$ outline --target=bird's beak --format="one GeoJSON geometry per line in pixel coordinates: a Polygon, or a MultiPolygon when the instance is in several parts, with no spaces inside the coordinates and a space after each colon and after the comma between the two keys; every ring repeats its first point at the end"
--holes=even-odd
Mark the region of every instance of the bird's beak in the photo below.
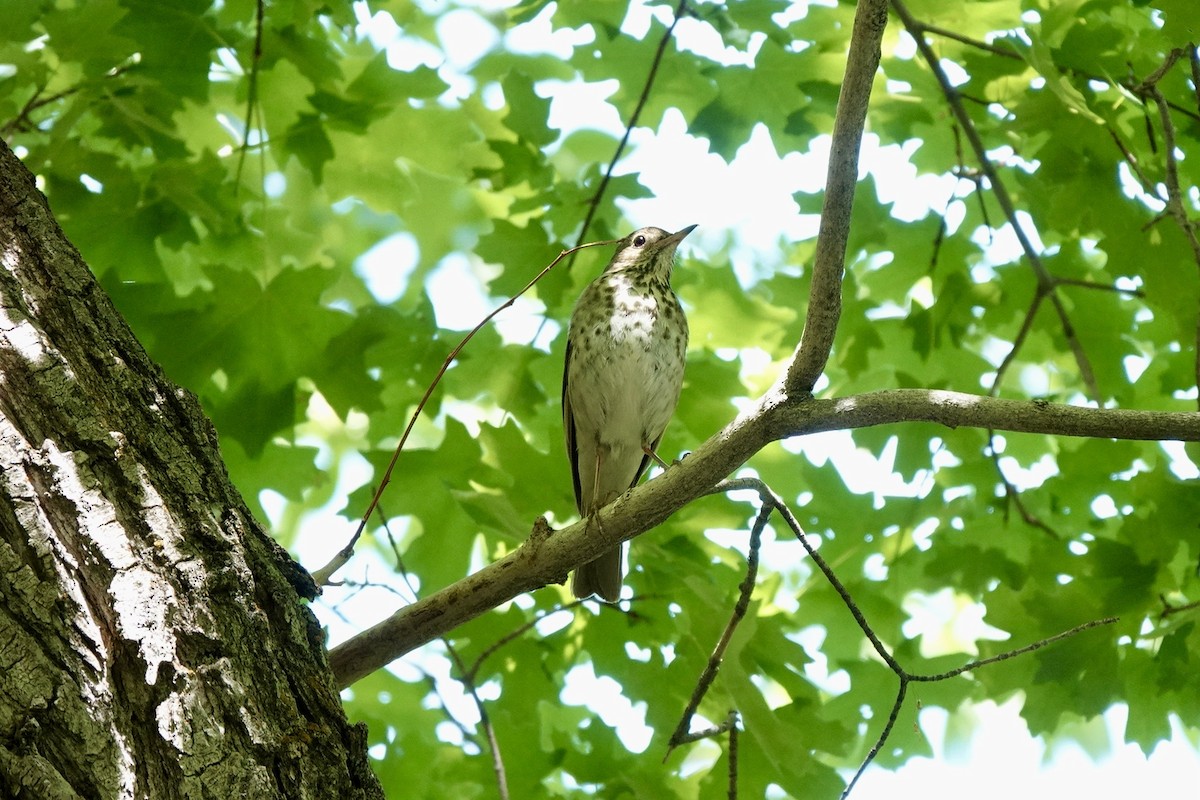
{"type": "Polygon", "coordinates": [[[688,227],[679,229],[665,239],[660,239],[658,244],[653,247],[658,251],[668,248],[673,249],[679,246],[679,242],[682,242],[692,231],[696,229],[696,225],[688,225],[688,227]]]}
{"type": "Polygon", "coordinates": [[[682,229],[668,236],[660,242],[662,246],[676,246],[694,230],[697,226],[695,223],[682,229]]]}

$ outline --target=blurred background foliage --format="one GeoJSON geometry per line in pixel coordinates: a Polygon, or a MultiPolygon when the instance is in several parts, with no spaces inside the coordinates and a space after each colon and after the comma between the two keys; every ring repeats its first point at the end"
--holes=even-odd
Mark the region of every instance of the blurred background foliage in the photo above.
{"type": "MultiPolygon", "coordinates": [[[[618,237],[637,225],[701,223],[674,281],[693,323],[686,387],[663,449],[668,458],[697,447],[778,376],[801,332],[813,235],[779,234],[752,242],[734,225],[759,198],[690,183],[683,153],[672,180],[692,188],[688,207],[666,206],[638,171],[605,172],[643,92],[636,142],[673,130],[728,162],[757,135],[782,155],[824,153],[845,62],[853,3],[690,2],[646,88],[675,4],[620,0],[500,3],[198,0],[0,0],[0,132],[38,178],[59,220],[157,362],[199,397],[216,424],[231,475],[280,540],[315,569],[348,535],[318,509],[360,514],[408,416],[462,331],[576,241],[618,237]],[[606,127],[578,121],[569,98],[582,90],[590,118],[621,121],[606,127]]],[[[1197,216],[1200,139],[1194,0],[911,0],[908,4],[957,90],[1050,275],[1073,332],[1052,311],[999,206],[932,72],[895,15],[889,24],[867,130],[908,169],[862,182],[851,235],[844,314],[822,395],[912,386],[1157,410],[1195,409],[1199,268],[1181,224],[1165,212],[1172,136],[1184,213],[1197,216]],[[1169,129],[1142,82],[1184,49],[1155,85],[1168,105],[1169,129]],[[949,185],[917,215],[900,212],[900,198],[949,185]],[[1087,355],[1099,395],[1083,380],[1073,343],[1087,355]]],[[[788,500],[884,641],[915,671],[936,672],[1112,614],[1119,624],[912,693],[925,710],[1020,696],[1033,735],[1095,737],[1085,723],[1115,704],[1129,705],[1125,738],[1149,751],[1180,721],[1200,720],[1200,684],[1195,679],[1200,518],[1193,449],[911,425],[767,448],[746,466],[788,500]],[[864,487],[867,467],[893,479],[864,487]]],[[[479,619],[347,692],[349,715],[369,722],[378,772],[394,797],[494,797],[497,783],[477,704],[454,679],[468,672],[500,748],[512,796],[724,797],[724,739],[683,747],[661,764],[662,750],[735,598],[753,504],[740,497],[706,497],[633,545],[630,608],[568,607],[565,588],[549,586],[479,619]],[[539,623],[494,651],[492,643],[537,619],[539,623]],[[579,678],[592,707],[569,692],[579,678]]],[[[383,501],[389,524],[371,527],[342,586],[317,608],[329,624],[351,630],[519,545],[540,513],[561,524],[574,514],[558,404],[564,320],[608,252],[584,251],[473,340],[435,395],[383,501]]],[[[768,529],[754,603],[700,712],[711,722],[742,714],[741,789],[747,797],[831,797],[878,736],[896,684],[798,544],[768,529]]],[[[913,699],[878,761],[890,768],[931,750],[913,699]]],[[[797,189],[791,214],[810,223],[822,195],[797,189]]]]}

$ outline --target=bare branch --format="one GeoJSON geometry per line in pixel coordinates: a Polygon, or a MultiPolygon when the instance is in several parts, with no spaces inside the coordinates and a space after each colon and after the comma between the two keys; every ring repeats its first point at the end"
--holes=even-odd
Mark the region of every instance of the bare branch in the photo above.
{"type": "Polygon", "coordinates": [[[1174,614],[1190,611],[1200,607],[1200,601],[1196,601],[1176,606],[1171,605],[1167,600],[1165,596],[1159,595],[1163,608],[1160,614],[1160,619],[1165,619],[1174,614]]]}
{"type": "Polygon", "coordinates": [[[974,39],[954,31],[931,24],[926,23],[921,26],[925,32],[945,38],[1010,59],[1022,60],[1022,56],[1010,47],[1002,47],[986,42],[974,39]]]}
{"type": "Polygon", "coordinates": [[[988,392],[989,396],[997,396],[1003,377],[1015,359],[1031,330],[1042,301],[1046,295],[1046,287],[1039,286],[1029,307],[1011,347],[1000,364],[997,368],[988,392]]]}
{"type": "Polygon", "coordinates": [[[976,660],[950,671],[930,675],[908,674],[906,679],[916,682],[936,682],[956,677],[970,671],[1034,651],[1096,627],[1114,624],[1120,620],[1116,617],[1106,617],[1078,625],[1068,630],[1017,649],[1007,651],[991,657],[976,660]]]}
{"type": "Polygon", "coordinates": [[[908,681],[902,673],[897,693],[884,727],[876,741],[848,783],[841,796],[842,800],[848,797],[865,771],[874,760],[886,742],[897,720],[907,694],[908,681]]]}
{"type": "MultiPolygon", "coordinates": [[[[988,431],[988,449],[994,467],[999,477],[1005,493],[1005,499],[1016,507],[1024,522],[1028,525],[1042,531],[1054,539],[1060,538],[1056,531],[1026,508],[1021,498],[1021,493],[1013,483],[1009,480],[1000,463],[1000,457],[995,444],[995,431],[988,431]]],[[[1005,520],[1008,521],[1007,508],[1005,514],[1005,520]]]]}
{"type": "MultiPolygon", "coordinates": [[[[692,718],[716,676],[733,633],[747,612],[756,581],[762,533],[775,506],[774,497],[768,493],[764,494],[765,486],[760,484],[759,490],[762,501],[759,512],[751,530],[748,548],[746,575],[739,587],[739,597],[729,620],[694,688],[692,695],[674,731],[668,740],[666,759],[675,747],[687,741],[688,731],[692,718]]],[[[715,490],[726,491],[735,487],[724,480],[715,490]]]]}
{"type": "Polygon", "coordinates": [[[816,432],[917,421],[1018,432],[1119,439],[1200,441],[1200,413],[1085,408],[1039,401],[1018,401],[945,391],[913,389],[896,389],[837,399],[786,399],[781,388],[773,388],[752,408],[667,471],[621,496],[598,513],[599,527],[578,522],[555,532],[541,519],[522,547],[479,571],[401,610],[334,649],[329,656],[339,686],[349,685],[409,651],[520,594],[564,579],[571,569],[598,556],[603,551],[654,528],[681,507],[708,492],[768,442],[816,432]]]}
{"type": "MultiPolygon", "coordinates": [[[[659,42],[641,93],[610,162],[590,202],[576,242],[576,247],[581,246],[586,237],[615,168],[626,148],[633,129],[637,125],[640,115],[648,100],[660,65],[664,57],[667,44],[671,39],[676,25],[687,9],[687,0],[680,0],[675,10],[674,17],[659,42]]],[[[573,264],[573,255],[568,268],[573,264]]]]}
{"type": "Polygon", "coordinates": [[[1055,284],[1058,286],[1073,286],[1107,292],[1110,292],[1132,297],[1144,298],[1146,296],[1144,291],[1137,289],[1119,287],[1115,285],[1082,279],[1055,277],[1055,284]]]}
{"type": "Polygon", "coordinates": [[[471,679],[475,680],[482,665],[488,658],[510,642],[516,639],[533,628],[544,619],[554,614],[565,612],[583,605],[585,600],[578,600],[538,613],[531,619],[503,636],[484,649],[475,659],[470,666],[463,674],[471,679]]]}
{"type": "Polygon", "coordinates": [[[1117,618],[1111,617],[1084,623],[1064,632],[988,658],[974,660],[953,670],[935,674],[912,673],[900,663],[877,635],[850,593],[829,565],[811,544],[788,505],[764,482],[756,478],[739,478],[721,482],[707,493],[712,494],[750,488],[758,493],[761,505],[751,530],[746,576],[741,585],[738,603],[701,676],[678,725],[669,740],[667,755],[677,746],[730,731],[730,797],[736,796],[736,712],[731,711],[724,724],[689,734],[687,728],[701,700],[714,680],[733,629],[745,614],[757,573],[758,550],[762,532],[772,512],[778,512],[831,586],[837,593],[876,652],[899,679],[897,692],[884,727],[842,794],[843,799],[849,796],[859,779],[881,750],[894,728],[905,700],[910,682],[934,682],[952,679],[972,670],[1028,653],[1095,627],[1115,623],[1117,618]]]}
{"type": "Polygon", "coordinates": [[[264,17],[266,0],[256,0],[255,38],[250,67],[247,77],[247,95],[243,137],[235,173],[235,185],[240,185],[241,175],[250,146],[250,136],[254,126],[255,111],[258,110],[258,96],[259,78],[263,52],[264,17]]]}
{"type": "Polygon", "coordinates": [[[909,673],[897,664],[893,669],[900,681],[892,707],[883,729],[844,791],[842,795],[843,800],[848,797],[859,779],[881,750],[893,730],[906,696],[909,682],[935,682],[948,680],[973,670],[1037,650],[1096,627],[1113,624],[1119,620],[1114,617],[1108,617],[1078,625],[1068,630],[1023,647],[1007,651],[992,657],[976,660],[950,671],[929,675],[909,673]]]}
{"type": "MultiPolygon", "coordinates": [[[[995,167],[987,155],[987,151],[972,119],[967,112],[961,100],[961,96],[942,68],[940,61],[924,37],[925,25],[914,18],[901,0],[892,0],[892,6],[915,41],[919,51],[936,79],[954,115],[966,136],[999,204],[1021,247],[1042,291],[1053,288],[1055,281],[1043,263],[1017,216],[1015,206],[995,167]]],[[[1102,399],[1091,365],[1060,298],[1050,290],[1048,296],[1062,327],[1063,334],[1072,349],[1081,379],[1092,399],[1099,403],[1102,399]]]]}
{"type": "Polygon", "coordinates": [[[728,753],[729,763],[728,777],[729,777],[727,797],[731,800],[737,800],[738,754],[738,741],[739,733],[737,722],[736,712],[730,712],[731,721],[728,753]]]}
{"type": "Polygon", "coordinates": [[[825,192],[814,258],[813,273],[803,335],[788,371],[785,384],[789,395],[810,394],[829,357],[840,316],[842,283],[854,196],[858,178],[858,158],[871,90],[880,59],[880,44],[887,21],[887,0],[860,0],[857,7],[845,75],[840,94],[833,130],[825,192]]]}
{"type": "Polygon", "coordinates": [[[484,731],[491,757],[493,772],[497,782],[498,795],[501,800],[509,800],[509,791],[507,783],[506,771],[497,737],[485,704],[479,696],[473,676],[467,674],[465,665],[455,647],[448,640],[443,640],[449,655],[459,673],[459,681],[470,696],[480,716],[480,726],[484,731]]]}
{"type": "MultiPolygon", "coordinates": [[[[493,773],[497,782],[498,796],[503,800],[510,800],[506,772],[497,736],[485,703],[478,693],[476,679],[477,671],[484,658],[528,628],[524,626],[517,633],[505,638],[498,644],[487,650],[468,668],[454,644],[447,638],[440,639],[458,672],[457,679],[472,700],[480,717],[479,725],[483,730],[492,761],[493,773]]],[[[414,599],[419,599],[419,595],[388,523],[386,513],[379,507],[380,516],[384,518],[382,524],[395,559],[395,570],[414,599]]],[[[434,694],[438,696],[446,716],[465,736],[474,740],[474,735],[450,710],[449,704],[445,702],[432,676],[425,674],[434,694]]],[[[535,619],[528,627],[537,623],[535,619]]]]}
{"type": "Polygon", "coordinates": [[[464,348],[482,328],[502,311],[509,307],[520,297],[547,274],[566,256],[584,248],[615,243],[609,240],[583,244],[561,252],[518,292],[488,314],[470,331],[460,341],[446,358],[414,410],[386,468],[379,484],[351,539],[326,565],[311,574],[319,587],[326,585],[334,573],[347,563],[352,555],[355,544],[361,536],[374,510],[378,505],[385,489],[390,482],[391,476],[411,432],[422,411],[445,373],[464,348]]]}
{"type": "Polygon", "coordinates": [[[1164,412],[1093,408],[1046,402],[1003,399],[942,390],[894,389],[843,398],[784,404],[771,419],[772,428],[779,424],[778,438],[837,429],[850,429],[906,421],[936,422],[952,428],[969,427],[1014,432],[1150,441],[1196,441],[1200,434],[1200,412],[1164,412]]]}
{"type": "Polygon", "coordinates": [[[1165,202],[1157,187],[1145,174],[1138,159],[1121,138],[1117,131],[1110,125],[1105,126],[1115,144],[1122,154],[1123,158],[1136,178],[1144,193],[1165,202]]]}
{"type": "MultiPolygon", "coordinates": [[[[1135,91],[1152,100],[1157,108],[1164,141],[1166,201],[1167,212],[1180,228],[1191,249],[1194,262],[1200,269],[1200,238],[1197,234],[1195,222],[1190,218],[1183,201],[1183,192],[1180,185],[1178,167],[1176,131],[1171,115],[1171,108],[1158,86],[1159,82],[1184,53],[1181,48],[1169,53],[1164,64],[1143,82],[1135,91]]],[[[1200,387],[1200,313],[1197,314],[1195,343],[1194,384],[1200,387]]],[[[1194,55],[1191,62],[1193,72],[1199,70],[1194,55]]]]}

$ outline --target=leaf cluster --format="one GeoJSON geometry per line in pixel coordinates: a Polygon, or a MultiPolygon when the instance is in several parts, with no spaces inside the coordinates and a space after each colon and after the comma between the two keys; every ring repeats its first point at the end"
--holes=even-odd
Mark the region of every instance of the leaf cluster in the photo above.
{"type": "MultiPolygon", "coordinates": [[[[71,239],[167,374],[199,396],[219,431],[227,465],[249,500],[275,513],[284,544],[293,544],[305,512],[345,502],[344,514],[361,514],[372,488],[350,468],[361,453],[377,480],[414,406],[461,333],[464,307],[494,308],[576,240],[622,236],[633,223],[622,210],[653,195],[637,174],[608,166],[620,149],[620,130],[579,122],[561,111],[563,85],[590,97],[593,113],[627,122],[637,110],[639,135],[684,124],[714,154],[731,162],[757,130],[782,154],[818,152],[830,131],[851,29],[853,4],[811,4],[801,12],[782,0],[693,3],[658,54],[674,4],[529,0],[515,5],[143,0],[0,1],[0,130],[37,176],[71,239]]],[[[1185,228],[1166,213],[1172,170],[1196,216],[1200,137],[1191,0],[910,2],[996,172],[981,164],[928,63],[894,16],[886,36],[868,129],[883,150],[903,155],[900,177],[874,169],[859,186],[848,251],[842,323],[819,391],[831,397],[897,386],[1176,411],[1196,407],[1196,329],[1200,270],[1185,228]],[[998,180],[1051,280],[1037,276],[995,191],[998,180]],[[1145,83],[1178,47],[1188,53],[1153,84],[1170,106],[1168,131],[1145,83]],[[930,187],[915,213],[901,200],[930,187]]],[[[1200,692],[1188,666],[1198,650],[1196,565],[1200,558],[1200,498],[1183,448],[917,425],[854,432],[830,446],[804,440],[758,453],[747,467],[790,503],[881,638],[914,669],[931,672],[1060,632],[1085,620],[1120,615],[1120,624],[939,684],[913,689],[922,705],[956,710],[964,703],[1024,694],[1024,715],[1035,735],[1053,736],[1119,702],[1130,706],[1126,737],[1148,751],[1169,734],[1172,717],[1200,716],[1200,692]],[[990,629],[920,624],[916,608],[949,596],[958,608],[980,609],[990,629]],[[903,489],[865,489],[859,472],[881,468],[903,489]]],[[[350,714],[368,721],[383,781],[408,796],[490,796],[495,791],[492,730],[513,797],[574,796],[586,788],[608,798],[725,796],[724,754],[716,739],[659,757],[726,618],[743,571],[745,532],[756,510],[737,496],[702,499],[633,544],[630,609],[564,607],[566,589],[549,586],[456,631],[396,674],[378,673],[353,689],[350,714]],[[564,686],[588,668],[631,707],[636,723],[613,727],[600,699],[563,702],[564,686]],[[449,676],[484,656],[472,678],[486,726],[449,676]]],[[[359,553],[423,588],[442,587],[521,544],[534,519],[545,513],[556,523],[573,518],[559,418],[563,325],[575,297],[605,259],[586,250],[485,331],[448,371],[383,501],[388,525],[371,529],[359,553]]],[[[792,541],[770,528],[750,612],[700,713],[711,723],[739,711],[741,791],[831,796],[877,736],[896,691],[894,675],[872,656],[839,598],[792,541]]],[[[813,242],[783,238],[755,250],[734,231],[704,230],[702,256],[685,258],[674,282],[693,325],[685,390],[662,455],[672,458],[699,445],[779,376],[802,332],[813,242]]],[[[909,707],[879,760],[885,767],[931,752],[918,714],[909,707]]],[[[795,214],[819,214],[821,193],[796,192],[795,214]]],[[[698,202],[733,209],[753,199],[719,195],[698,202]]]]}

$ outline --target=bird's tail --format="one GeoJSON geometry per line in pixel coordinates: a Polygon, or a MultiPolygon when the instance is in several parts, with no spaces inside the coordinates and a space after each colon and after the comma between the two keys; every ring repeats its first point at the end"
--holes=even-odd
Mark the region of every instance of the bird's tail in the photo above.
{"type": "Polygon", "coordinates": [[[618,547],[603,554],[598,558],[577,568],[574,573],[572,583],[572,592],[578,598],[582,599],[594,594],[609,602],[615,602],[619,600],[622,587],[622,546],[618,547]]]}

